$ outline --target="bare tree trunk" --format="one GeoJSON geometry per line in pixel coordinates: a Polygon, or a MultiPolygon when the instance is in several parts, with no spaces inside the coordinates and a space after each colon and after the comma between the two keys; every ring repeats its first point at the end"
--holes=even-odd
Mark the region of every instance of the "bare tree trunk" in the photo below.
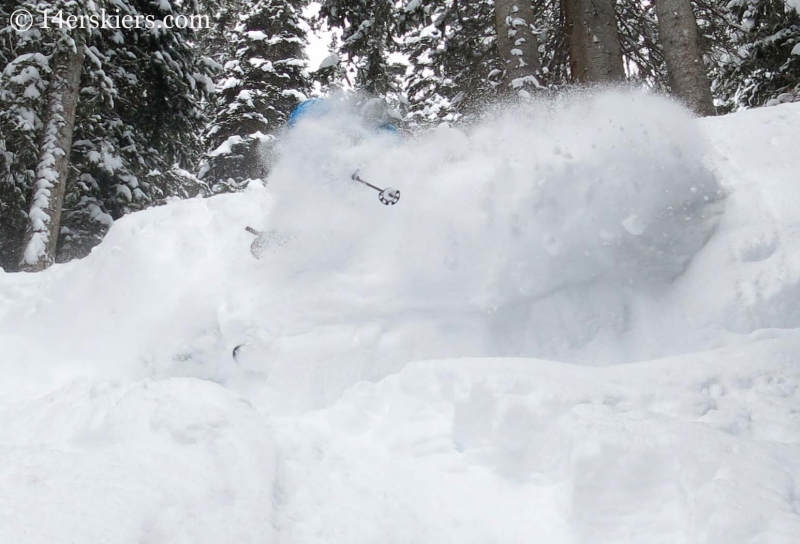
{"type": "Polygon", "coordinates": [[[69,160],[85,50],[84,42],[76,43],[74,49],[56,53],[53,60],[53,73],[44,120],[44,133],[39,156],[23,256],[20,269],[31,272],[43,270],[52,264],[55,260],[63,204],[68,176],[69,160]]]}
{"type": "Polygon", "coordinates": [[[660,38],[668,71],[668,78],[672,92],[699,116],[715,115],[708,77],[701,52],[698,28],[690,0],[655,0],[660,38]]]}
{"type": "Polygon", "coordinates": [[[625,77],[621,48],[616,21],[614,0],[564,0],[564,14],[567,27],[570,55],[570,65],[573,78],[581,83],[622,81],[625,77]]]}
{"type": "Polygon", "coordinates": [[[537,75],[541,68],[538,49],[538,37],[532,30],[534,16],[531,0],[495,0],[496,26],[500,56],[505,66],[505,73],[503,82],[506,89],[522,89],[525,85],[539,86],[537,75]]]}

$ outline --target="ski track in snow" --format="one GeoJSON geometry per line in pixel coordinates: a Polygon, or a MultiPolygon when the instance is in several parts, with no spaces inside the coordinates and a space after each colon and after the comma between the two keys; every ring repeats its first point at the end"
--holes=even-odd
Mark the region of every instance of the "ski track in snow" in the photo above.
{"type": "Polygon", "coordinates": [[[407,142],[368,137],[343,114],[289,134],[268,187],[202,200],[178,201],[119,219],[92,256],[36,274],[0,274],[0,542],[239,543],[514,542],[583,543],[795,543],[800,532],[800,248],[800,199],[797,188],[800,105],[790,104],[695,122],[664,99],[639,94],[608,93],[537,104],[487,120],[467,134],[445,126],[407,142]],[[404,196],[396,207],[381,207],[375,193],[349,182],[356,165],[366,180],[399,188],[404,196]],[[261,260],[251,259],[246,225],[269,232],[261,260]],[[236,363],[230,352],[242,343],[236,363]]]}

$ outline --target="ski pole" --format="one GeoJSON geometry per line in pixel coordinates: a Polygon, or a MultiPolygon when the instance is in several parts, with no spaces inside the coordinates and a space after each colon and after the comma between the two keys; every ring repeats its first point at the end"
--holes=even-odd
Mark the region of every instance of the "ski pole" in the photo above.
{"type": "Polygon", "coordinates": [[[358,169],[352,175],[350,178],[379,192],[379,200],[385,205],[394,205],[400,200],[400,190],[389,187],[382,189],[360,178],[358,169]]]}

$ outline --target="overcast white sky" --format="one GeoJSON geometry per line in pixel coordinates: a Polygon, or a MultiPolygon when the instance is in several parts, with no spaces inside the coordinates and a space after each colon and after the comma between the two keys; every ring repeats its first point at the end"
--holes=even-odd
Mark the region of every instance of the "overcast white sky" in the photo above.
{"type": "MultiPolygon", "coordinates": [[[[331,32],[309,32],[308,37],[309,43],[306,49],[307,54],[309,58],[309,70],[313,71],[317,70],[321,62],[329,55],[328,46],[330,42],[331,32]]],[[[316,15],[320,8],[319,2],[311,2],[304,8],[303,12],[305,16],[310,17],[316,15]]]]}

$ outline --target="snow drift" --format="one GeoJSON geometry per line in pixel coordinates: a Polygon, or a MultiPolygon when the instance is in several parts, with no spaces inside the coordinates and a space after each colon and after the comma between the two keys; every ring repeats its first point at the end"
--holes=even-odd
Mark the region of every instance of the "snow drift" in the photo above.
{"type": "MultiPolygon", "coordinates": [[[[395,541],[632,544],[642,543],[793,542],[800,527],[795,494],[800,463],[797,424],[799,374],[794,353],[800,345],[795,338],[755,341],[745,356],[737,349],[638,364],[597,368],[531,360],[485,359],[418,362],[374,385],[363,383],[350,389],[331,409],[292,419],[285,452],[292,462],[287,472],[302,508],[320,504],[303,524],[289,525],[289,542],[369,542],[392,537],[395,541]],[[357,451],[370,460],[359,464],[357,451]]],[[[289,421],[278,418],[280,428],[289,421]]]]}
{"type": "Polygon", "coordinates": [[[128,383],[75,381],[40,398],[0,405],[0,435],[2,464],[0,470],[0,542],[55,542],[67,540],[78,542],[274,542],[274,489],[277,455],[268,421],[240,398],[212,383],[177,377],[153,383],[128,383]]]}
{"type": "Polygon", "coordinates": [[[0,274],[0,541],[39,543],[67,534],[73,541],[222,542],[530,541],[532,535],[551,542],[790,542],[797,533],[798,385],[796,328],[800,326],[800,253],[795,246],[800,208],[794,190],[800,106],[790,105],[696,122],[670,101],[640,93],[611,93],[532,104],[463,131],[444,126],[415,138],[373,137],[344,114],[301,125],[287,134],[269,184],[240,194],[176,202],[121,218],[89,257],[36,274],[0,274]],[[374,192],[349,180],[356,167],[370,182],[401,188],[404,198],[394,207],[382,207],[374,192]],[[246,225],[271,233],[262,260],[252,259],[246,225]]]}

